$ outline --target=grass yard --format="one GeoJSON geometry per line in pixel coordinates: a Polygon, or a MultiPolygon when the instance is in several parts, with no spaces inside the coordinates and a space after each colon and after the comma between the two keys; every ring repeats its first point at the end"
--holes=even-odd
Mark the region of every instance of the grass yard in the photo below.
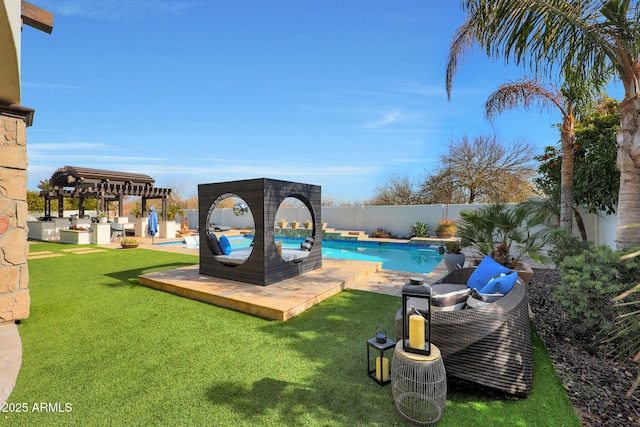
{"type": "MultiPolygon", "coordinates": [[[[23,366],[8,404],[25,405],[27,412],[1,412],[2,426],[103,425],[311,426],[406,425],[394,407],[390,386],[380,387],[366,375],[366,340],[374,336],[377,324],[394,331],[394,316],[401,298],[358,291],[344,291],[286,322],[269,321],[137,285],[138,274],[197,263],[197,257],[141,249],[108,251],[81,255],[66,253],[64,257],[30,260],[31,315],[18,326],[23,344],[23,366]],[[42,401],[54,412],[36,411],[42,401]]],[[[580,426],[541,341],[534,336],[534,390],[527,399],[508,399],[477,391],[449,393],[440,426],[580,426]]],[[[60,252],[73,246],[48,243],[31,245],[31,250],[60,252]]]]}

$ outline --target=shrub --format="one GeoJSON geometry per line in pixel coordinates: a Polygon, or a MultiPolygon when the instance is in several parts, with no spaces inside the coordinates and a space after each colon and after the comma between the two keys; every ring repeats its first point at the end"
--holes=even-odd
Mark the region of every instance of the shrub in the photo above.
{"type": "MultiPolygon", "coordinates": [[[[608,353],[618,359],[626,359],[631,358],[636,362],[640,354],[640,330],[638,326],[640,321],[640,283],[638,283],[628,290],[613,299],[618,308],[622,308],[622,314],[617,317],[614,326],[612,333],[605,342],[608,344],[613,344],[613,349],[608,353]]],[[[627,261],[628,273],[637,278],[640,272],[640,262],[639,260],[640,252],[637,248],[631,250],[620,258],[627,261]]],[[[640,368],[638,368],[636,379],[625,395],[629,398],[640,384],[640,368]]]]}
{"type": "Polygon", "coordinates": [[[567,235],[566,230],[564,229],[555,229],[550,234],[550,242],[552,246],[548,253],[551,260],[558,267],[567,256],[576,256],[587,250],[591,249],[593,245],[591,242],[583,240],[574,236],[567,235]]]}
{"type": "Polygon", "coordinates": [[[425,222],[421,221],[417,221],[410,226],[410,236],[411,238],[416,237],[428,237],[430,232],[430,228],[425,222]]]}
{"type": "Polygon", "coordinates": [[[390,233],[385,230],[381,228],[377,228],[376,230],[371,233],[371,237],[374,238],[392,238],[394,237],[390,233]]]}
{"type": "Polygon", "coordinates": [[[544,227],[548,214],[532,205],[523,203],[513,206],[502,204],[489,204],[475,210],[461,212],[458,222],[458,234],[464,247],[473,247],[482,257],[499,252],[501,256],[495,260],[510,268],[514,268],[524,255],[528,256],[539,262],[544,262],[544,257],[542,251],[548,240],[546,227],[544,227]]]}
{"type": "Polygon", "coordinates": [[[615,305],[612,299],[633,286],[640,272],[640,267],[637,262],[622,261],[619,255],[606,245],[599,245],[574,256],[566,256],[560,265],[561,283],[552,290],[553,297],[565,310],[578,339],[584,343],[588,349],[595,351],[602,344],[602,340],[614,331],[614,320],[626,309],[622,306],[615,305]]]}
{"type": "Polygon", "coordinates": [[[452,241],[450,242],[446,242],[445,245],[446,251],[451,254],[460,254],[461,252],[461,243],[458,241],[452,241]]]}

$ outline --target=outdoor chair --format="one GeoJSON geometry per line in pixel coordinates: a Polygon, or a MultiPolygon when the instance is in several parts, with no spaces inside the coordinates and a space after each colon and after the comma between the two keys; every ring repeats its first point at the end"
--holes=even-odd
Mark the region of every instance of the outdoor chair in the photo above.
{"type": "Polygon", "coordinates": [[[111,241],[115,241],[114,240],[117,236],[118,238],[125,237],[125,229],[124,224],[115,223],[111,223],[111,241]]]}
{"type": "MultiPolygon", "coordinates": [[[[530,324],[526,294],[526,286],[519,278],[512,289],[497,301],[478,308],[472,308],[455,311],[431,311],[431,342],[440,349],[448,376],[464,380],[503,391],[512,395],[526,396],[530,393],[533,379],[533,362],[530,324]]],[[[438,285],[449,284],[465,285],[474,268],[461,268],[453,271],[432,285],[432,293],[436,293],[438,285]]],[[[396,315],[396,337],[399,341],[402,337],[402,308],[396,315]]]]}

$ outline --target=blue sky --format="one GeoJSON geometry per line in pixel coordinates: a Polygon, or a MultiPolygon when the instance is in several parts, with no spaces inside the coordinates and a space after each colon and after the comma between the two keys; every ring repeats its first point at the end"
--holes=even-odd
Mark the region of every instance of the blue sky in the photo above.
{"type": "Polygon", "coordinates": [[[228,1],[164,0],[36,0],[37,5],[54,13],[54,29],[51,35],[26,27],[22,31],[22,104],[36,110],[33,126],[28,129],[29,189],[35,189],[40,180],[48,179],[56,168],[68,165],[150,174],[159,187],[173,187],[183,198],[195,195],[199,183],[266,177],[322,185],[323,195],[338,201],[363,201],[373,196],[376,188],[396,173],[418,179],[434,167],[451,139],[496,132],[506,141],[522,139],[539,148],[557,143],[559,133],[551,126],[561,120],[556,112],[517,111],[502,114],[493,125],[483,119],[483,102],[499,85],[523,77],[524,71],[474,52],[465,56],[455,80],[452,100],[448,103],[445,91],[445,67],[452,34],[465,18],[457,1],[432,2],[399,0],[308,1],[244,0],[228,1]]]}

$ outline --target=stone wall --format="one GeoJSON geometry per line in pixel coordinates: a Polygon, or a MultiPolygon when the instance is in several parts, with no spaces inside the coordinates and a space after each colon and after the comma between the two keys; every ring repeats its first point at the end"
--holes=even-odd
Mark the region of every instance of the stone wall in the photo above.
{"type": "Polygon", "coordinates": [[[30,299],[28,285],[27,248],[27,217],[28,213],[26,199],[27,175],[26,134],[27,121],[18,110],[17,117],[11,112],[3,111],[0,115],[0,322],[13,321],[27,318],[29,314],[30,299]]]}

